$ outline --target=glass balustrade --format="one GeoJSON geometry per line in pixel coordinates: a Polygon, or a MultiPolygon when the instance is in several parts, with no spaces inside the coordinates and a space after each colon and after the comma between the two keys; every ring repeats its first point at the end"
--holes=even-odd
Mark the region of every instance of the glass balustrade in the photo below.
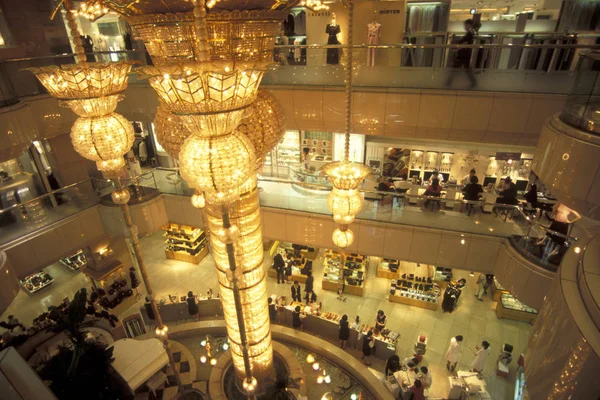
{"type": "MultiPolygon", "coordinates": [[[[600,45],[558,44],[554,45],[534,44],[486,44],[464,45],[440,44],[395,44],[377,46],[357,45],[352,48],[354,59],[354,76],[353,85],[357,87],[471,90],[510,92],[568,94],[575,79],[574,70],[582,52],[600,49],[600,45]],[[470,68],[453,68],[459,49],[468,49],[470,68]]],[[[275,48],[273,56],[273,65],[264,77],[263,84],[268,85],[344,86],[344,69],[350,49],[346,46],[310,45],[282,45],[275,48]],[[337,57],[327,57],[330,52],[336,53],[337,57]]],[[[46,93],[31,72],[23,70],[30,67],[67,64],[75,62],[71,53],[52,56],[17,59],[0,61],[0,106],[10,105],[19,98],[46,93]]],[[[97,60],[126,59],[138,61],[141,65],[151,62],[146,52],[133,51],[92,53],[97,60]]],[[[130,75],[130,83],[141,82],[135,73],[130,75]]]]}
{"type": "MultiPolygon", "coordinates": [[[[576,239],[547,229],[548,221],[544,220],[541,211],[524,207],[482,201],[468,201],[463,199],[460,188],[447,185],[440,197],[424,196],[425,186],[414,188],[408,192],[367,190],[363,189],[364,205],[356,219],[415,227],[430,228],[486,236],[509,238],[512,245],[533,262],[551,270],[556,270],[565,251],[576,239]],[[549,242],[560,244],[550,246],[549,242]]],[[[114,182],[109,180],[89,179],[0,211],[0,246],[98,204],[111,206],[110,194],[114,189],[114,182]]],[[[292,174],[295,178],[291,180],[265,177],[259,179],[259,198],[262,207],[331,216],[327,203],[327,196],[331,188],[318,174],[304,175],[292,174]]],[[[131,195],[130,205],[134,205],[152,199],[161,193],[190,197],[193,192],[175,169],[156,168],[139,176],[123,179],[123,185],[129,188],[131,195]]]]}

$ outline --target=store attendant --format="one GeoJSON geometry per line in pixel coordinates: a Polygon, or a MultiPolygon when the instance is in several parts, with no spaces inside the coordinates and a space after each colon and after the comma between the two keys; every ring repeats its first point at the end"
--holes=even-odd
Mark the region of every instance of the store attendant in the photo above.
{"type": "Polygon", "coordinates": [[[280,253],[279,253],[275,255],[273,262],[273,268],[276,270],[277,274],[277,282],[278,284],[283,283],[285,283],[284,275],[285,263],[284,259],[280,253]]]}
{"type": "Polygon", "coordinates": [[[273,300],[270,296],[268,299],[268,305],[270,320],[273,324],[276,320],[277,314],[277,312],[274,302],[273,304],[273,300]]]}
{"type": "Polygon", "coordinates": [[[298,282],[299,281],[295,280],[291,288],[291,293],[292,301],[300,302],[302,301],[301,296],[301,287],[298,282]]]}
{"type": "Polygon", "coordinates": [[[377,314],[375,328],[376,332],[380,332],[385,328],[387,321],[387,316],[385,315],[383,310],[379,310],[377,314]]]}

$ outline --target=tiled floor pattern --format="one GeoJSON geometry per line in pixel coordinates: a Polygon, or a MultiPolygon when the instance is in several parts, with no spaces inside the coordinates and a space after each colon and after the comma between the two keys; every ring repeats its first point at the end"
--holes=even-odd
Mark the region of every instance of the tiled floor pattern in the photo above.
{"type": "MultiPolygon", "coordinates": [[[[375,277],[375,266],[370,267],[367,276],[365,297],[347,296],[347,302],[337,301],[335,293],[321,290],[322,260],[320,255],[313,264],[316,292],[326,311],[348,314],[352,320],[358,314],[363,321],[374,321],[377,310],[382,309],[388,316],[388,327],[402,334],[397,346],[397,352],[402,359],[412,353],[412,347],[418,334],[427,334],[429,341],[424,361],[433,374],[434,384],[431,394],[431,398],[447,396],[449,386],[444,357],[450,338],[459,334],[465,337],[464,348],[459,368],[468,369],[473,358],[471,350],[484,339],[492,344],[492,354],[487,361],[484,373],[494,400],[510,399],[514,392],[515,362],[511,365],[509,379],[496,378],[494,365],[502,344],[509,343],[515,347],[515,360],[526,348],[531,328],[529,324],[513,321],[496,319],[495,304],[490,297],[485,297],[483,302],[478,302],[474,296],[476,277],[469,277],[467,271],[454,271],[458,277],[465,277],[468,283],[461,296],[457,309],[451,314],[392,303],[387,300],[389,280],[375,277]]],[[[191,264],[165,259],[162,233],[158,232],[141,240],[141,247],[154,291],[159,299],[170,294],[181,294],[191,290],[196,293],[205,293],[208,288],[218,289],[213,260],[208,256],[198,265],[191,264]]],[[[38,303],[54,304],[87,284],[82,274],[65,275],[62,285],[59,279],[50,287],[40,292],[30,300],[23,292],[2,317],[4,320],[10,311],[27,325],[37,314],[48,307],[38,303]]],[[[278,285],[274,279],[267,278],[268,293],[289,296],[289,285],[278,285]]],[[[124,313],[120,317],[136,312],[135,306],[124,313]]],[[[374,363],[372,367],[382,370],[384,366],[374,363]]],[[[62,274],[57,271],[52,272],[56,279],[62,274]]],[[[270,265],[271,260],[265,260],[265,265],[270,265]]]]}

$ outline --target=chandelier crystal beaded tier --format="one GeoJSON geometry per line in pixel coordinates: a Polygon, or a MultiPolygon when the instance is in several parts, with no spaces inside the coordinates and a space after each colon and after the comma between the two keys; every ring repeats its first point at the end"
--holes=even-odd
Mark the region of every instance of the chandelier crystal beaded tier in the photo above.
{"type": "Polygon", "coordinates": [[[159,105],[153,122],[155,135],[158,142],[170,156],[177,158],[182,145],[185,139],[190,136],[191,133],[180,116],[167,111],[165,106],[159,105]]]}
{"type": "Polygon", "coordinates": [[[134,139],[134,133],[132,125],[121,115],[115,112],[118,101],[122,99],[121,93],[127,88],[128,81],[127,76],[134,62],[126,61],[112,63],[92,63],[82,62],[75,64],[29,68],[52,96],[58,99],[60,105],[71,108],[79,117],[75,122],[71,130],[71,137],[75,150],[85,158],[95,162],[100,171],[114,171],[122,168],[125,164],[123,156],[132,146],[134,139]]]}

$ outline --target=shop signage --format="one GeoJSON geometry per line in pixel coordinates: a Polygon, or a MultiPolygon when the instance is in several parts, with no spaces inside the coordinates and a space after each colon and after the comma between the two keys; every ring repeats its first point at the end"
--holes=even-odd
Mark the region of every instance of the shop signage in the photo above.
{"type": "Polygon", "coordinates": [[[497,161],[518,160],[520,160],[522,153],[512,152],[497,152],[495,157],[497,161]]]}
{"type": "Polygon", "coordinates": [[[381,10],[380,9],[379,14],[400,14],[401,12],[401,10],[397,9],[391,9],[387,10],[381,10]]]}
{"type": "Polygon", "coordinates": [[[321,16],[329,17],[333,14],[332,13],[328,11],[323,11],[325,12],[312,12],[308,14],[309,16],[314,17],[323,17],[321,16]]]}

